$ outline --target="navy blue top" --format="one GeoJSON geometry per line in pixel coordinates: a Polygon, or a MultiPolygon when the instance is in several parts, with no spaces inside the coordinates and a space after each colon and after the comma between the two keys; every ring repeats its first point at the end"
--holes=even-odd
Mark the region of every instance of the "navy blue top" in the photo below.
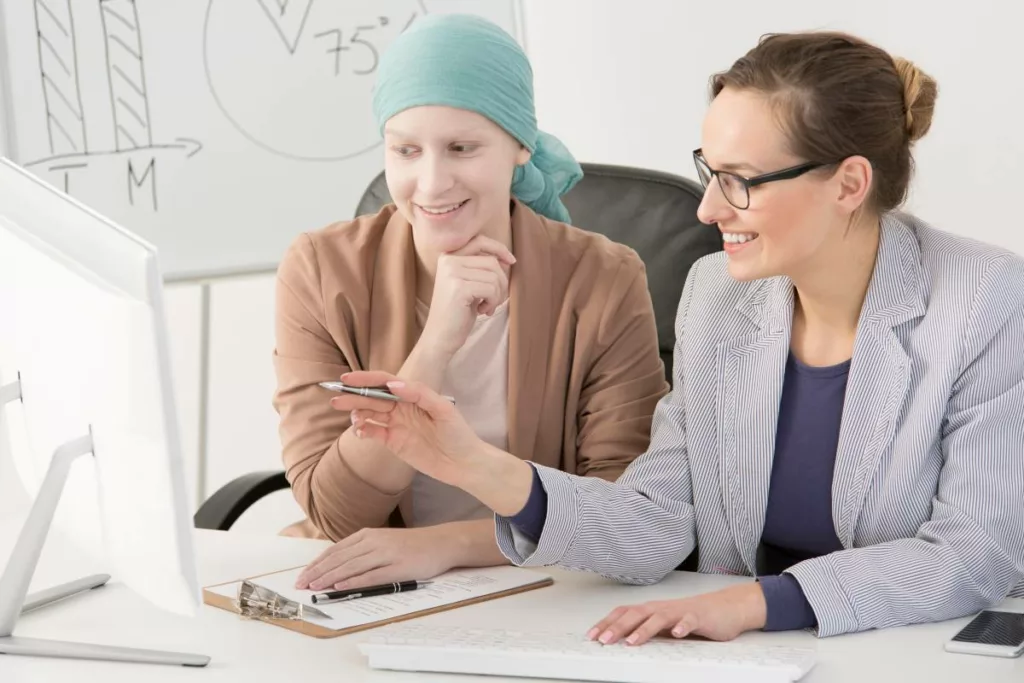
{"type": "MultiPolygon", "coordinates": [[[[767,607],[766,630],[791,630],[816,626],[816,617],[795,577],[782,572],[797,562],[839,550],[842,546],[835,532],[831,509],[832,481],[850,361],[827,367],[808,367],[790,354],[785,371],[765,521],[757,568],[767,607]]],[[[547,495],[535,468],[533,482],[527,503],[521,511],[508,519],[525,536],[536,542],[542,533],[547,513],[547,495]]]]}
{"type": "Polygon", "coordinates": [[[833,474],[850,361],[827,367],[813,367],[803,364],[791,354],[788,360],[780,406],[769,492],[757,568],[768,609],[765,630],[788,630],[816,626],[815,616],[795,578],[782,572],[800,561],[830,553],[843,548],[835,532],[831,508],[833,474]]]}

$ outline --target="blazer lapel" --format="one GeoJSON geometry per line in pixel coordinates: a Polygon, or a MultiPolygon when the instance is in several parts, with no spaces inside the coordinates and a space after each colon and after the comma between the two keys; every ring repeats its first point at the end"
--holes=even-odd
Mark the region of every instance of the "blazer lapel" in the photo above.
{"type": "Polygon", "coordinates": [[[776,278],[755,283],[746,297],[736,308],[757,327],[750,335],[719,345],[717,349],[717,379],[716,402],[721,485],[729,524],[741,556],[749,571],[756,576],[756,554],[764,524],[781,394],[789,345],[793,303],[792,285],[788,279],[776,278]]]}
{"type": "Polygon", "coordinates": [[[919,246],[913,233],[891,214],[883,220],[879,247],[874,269],[859,320],[845,398],[833,480],[832,512],[837,534],[844,547],[853,547],[857,519],[862,508],[870,482],[877,468],[879,458],[891,440],[911,376],[911,363],[894,329],[899,325],[924,315],[925,301],[919,246]]]}
{"type": "Polygon", "coordinates": [[[512,266],[510,278],[509,343],[508,385],[509,391],[507,418],[509,429],[509,451],[525,460],[533,457],[541,411],[549,359],[549,348],[551,331],[550,252],[551,247],[547,230],[538,216],[515,200],[512,215],[512,250],[517,262],[512,266]]]}
{"type": "Polygon", "coordinates": [[[365,369],[379,370],[397,374],[411,352],[421,332],[415,316],[416,296],[416,256],[411,227],[396,210],[385,227],[377,253],[370,295],[370,305],[369,352],[365,369]]]}

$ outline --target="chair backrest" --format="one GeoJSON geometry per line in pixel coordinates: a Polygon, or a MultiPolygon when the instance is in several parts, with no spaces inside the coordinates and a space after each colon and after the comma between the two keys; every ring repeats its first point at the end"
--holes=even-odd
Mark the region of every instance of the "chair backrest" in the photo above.
{"type": "MultiPolygon", "coordinates": [[[[563,199],[575,226],[598,233],[634,249],[645,263],[657,323],[660,351],[668,381],[672,381],[672,355],[675,341],[674,320],[684,281],[691,266],[698,258],[722,249],[721,235],[716,228],[700,223],[696,214],[703,192],[698,184],[685,178],[665,173],[628,167],[583,163],[584,177],[563,199]]],[[[392,201],[382,172],[370,183],[357,208],[357,215],[373,213],[392,201]]]]}

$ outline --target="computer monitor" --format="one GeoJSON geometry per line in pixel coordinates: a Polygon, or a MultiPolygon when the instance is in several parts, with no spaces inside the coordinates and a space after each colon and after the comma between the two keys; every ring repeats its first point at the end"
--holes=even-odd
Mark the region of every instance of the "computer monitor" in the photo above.
{"type": "MultiPolygon", "coordinates": [[[[162,661],[158,654],[118,649],[119,657],[101,647],[83,652],[78,644],[39,643],[27,652],[12,646],[11,631],[25,600],[27,585],[51,520],[71,538],[108,559],[115,577],[159,608],[190,616],[202,605],[193,549],[193,526],[186,495],[183,459],[171,380],[169,345],[162,298],[162,282],[155,248],[6,159],[0,158],[0,401],[13,464],[35,504],[0,582],[0,653],[162,661]]],[[[203,658],[180,661],[173,658],[167,663],[203,665],[203,658]]]]}

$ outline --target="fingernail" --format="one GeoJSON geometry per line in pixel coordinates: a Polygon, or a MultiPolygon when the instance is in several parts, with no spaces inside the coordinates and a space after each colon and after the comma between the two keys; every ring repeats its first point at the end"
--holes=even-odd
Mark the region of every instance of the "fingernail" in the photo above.
{"type": "Polygon", "coordinates": [[[401,381],[390,381],[385,384],[391,389],[400,388],[405,388],[405,383],[401,381]]]}
{"type": "Polygon", "coordinates": [[[679,638],[683,637],[684,633],[683,629],[681,628],[677,628],[673,629],[672,634],[674,637],[679,638]]]}
{"type": "Polygon", "coordinates": [[[357,438],[361,439],[364,438],[363,428],[357,428],[356,433],[357,438]]]}
{"type": "Polygon", "coordinates": [[[588,631],[586,635],[587,639],[592,640],[594,640],[598,634],[598,629],[595,627],[588,631]]]}
{"type": "Polygon", "coordinates": [[[357,420],[359,416],[358,411],[356,410],[352,410],[350,414],[350,417],[353,422],[357,420]]]}
{"type": "Polygon", "coordinates": [[[346,581],[342,581],[335,584],[334,587],[337,590],[342,590],[346,589],[349,585],[349,583],[346,579],[346,581]]]}
{"type": "Polygon", "coordinates": [[[631,645],[635,645],[639,638],[636,634],[632,634],[626,638],[626,642],[631,645]]]}
{"type": "Polygon", "coordinates": [[[605,631],[599,638],[600,642],[604,644],[609,644],[613,640],[614,636],[611,631],[605,631]]]}

